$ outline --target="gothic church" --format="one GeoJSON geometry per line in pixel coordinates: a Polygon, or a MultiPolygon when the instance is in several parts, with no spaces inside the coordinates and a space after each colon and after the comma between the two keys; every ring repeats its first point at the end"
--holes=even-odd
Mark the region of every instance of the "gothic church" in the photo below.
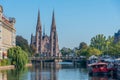
{"type": "Polygon", "coordinates": [[[60,56],[59,48],[58,41],[58,35],[57,34],[55,20],[54,12],[53,10],[52,18],[52,22],[51,27],[50,36],[46,35],[44,30],[42,35],[42,27],[40,19],[40,13],[38,10],[38,16],[36,28],[36,34],[34,37],[32,33],[31,37],[31,41],[30,45],[34,45],[36,49],[36,51],[34,52],[41,54],[39,55],[50,56],[60,56]]]}

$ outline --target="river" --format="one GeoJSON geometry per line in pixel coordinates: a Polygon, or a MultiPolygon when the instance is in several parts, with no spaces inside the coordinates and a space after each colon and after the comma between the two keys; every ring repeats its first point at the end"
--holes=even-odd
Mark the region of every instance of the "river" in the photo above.
{"type": "Polygon", "coordinates": [[[83,68],[82,68],[79,66],[74,66],[72,63],[68,62],[54,63],[50,63],[49,62],[42,64],[38,64],[34,65],[31,67],[26,68],[20,71],[18,70],[6,70],[0,71],[0,80],[117,80],[115,79],[114,79],[106,77],[92,77],[88,76],[88,72],[87,69],[83,68]]]}

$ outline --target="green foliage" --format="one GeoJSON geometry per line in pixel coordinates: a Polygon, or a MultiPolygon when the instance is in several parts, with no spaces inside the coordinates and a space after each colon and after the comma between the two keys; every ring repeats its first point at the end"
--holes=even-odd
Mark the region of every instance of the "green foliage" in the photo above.
{"type": "Polygon", "coordinates": [[[11,64],[15,65],[17,69],[18,68],[19,69],[24,67],[25,65],[28,61],[28,56],[26,52],[22,50],[18,45],[17,47],[15,47],[8,49],[8,57],[11,61],[11,64]]]}
{"type": "Polygon", "coordinates": [[[10,60],[8,59],[2,59],[0,62],[0,66],[5,66],[10,65],[10,60]]]}
{"type": "Polygon", "coordinates": [[[64,46],[61,50],[61,52],[63,56],[70,55],[71,52],[72,54],[72,50],[69,48],[65,48],[64,46]]]}
{"type": "Polygon", "coordinates": [[[35,53],[36,49],[35,45],[30,45],[30,48],[32,52],[31,56],[32,55],[33,56],[36,52],[35,53]]]}
{"type": "Polygon", "coordinates": [[[88,55],[87,51],[88,47],[86,43],[85,42],[81,42],[79,45],[79,48],[76,48],[75,51],[74,51],[77,56],[87,56],[88,55]]]}
{"type": "Polygon", "coordinates": [[[99,34],[97,35],[91,39],[91,43],[90,46],[98,49],[102,51],[103,49],[104,51],[105,47],[106,38],[103,34],[99,34]]]}
{"type": "Polygon", "coordinates": [[[79,53],[79,56],[84,56],[88,57],[89,56],[88,49],[81,49],[79,53]]]}
{"type": "Polygon", "coordinates": [[[24,80],[20,78],[22,77],[19,76],[23,76],[28,72],[28,68],[24,67],[26,68],[16,69],[15,69],[7,71],[7,73],[10,75],[7,75],[7,78],[10,80],[24,80]],[[11,78],[11,76],[12,76],[12,77],[11,78]],[[14,77],[13,78],[13,76],[14,76],[14,77]]]}
{"type": "Polygon", "coordinates": [[[99,34],[97,35],[91,39],[91,43],[90,46],[100,50],[103,54],[108,54],[108,55],[118,54],[119,53],[119,50],[118,49],[119,49],[119,47],[120,45],[117,46],[118,43],[116,44],[113,43],[114,37],[109,36],[106,40],[106,37],[103,34],[99,34]],[[118,50],[118,51],[117,50],[118,50]]]}
{"type": "Polygon", "coordinates": [[[94,55],[98,56],[102,54],[103,53],[99,50],[93,47],[90,47],[88,50],[89,55],[92,56],[90,55],[94,55]]]}
{"type": "Polygon", "coordinates": [[[40,54],[36,53],[35,56],[36,57],[40,57],[40,54]]]}
{"type": "MultiPolygon", "coordinates": [[[[80,43],[78,48],[76,47],[74,48],[74,52],[76,56],[84,56],[88,57],[92,55],[94,55],[98,56],[104,54],[115,56],[120,56],[120,41],[116,43],[114,43],[114,37],[112,36],[108,36],[108,38],[102,34],[100,34],[96,35],[96,36],[91,38],[91,41],[90,46],[86,46],[88,45],[84,42],[82,42],[80,43]]],[[[61,52],[63,55],[68,55],[70,52],[69,48],[63,48],[62,47],[61,52]]]]}
{"type": "Polygon", "coordinates": [[[22,49],[23,50],[28,53],[29,56],[31,56],[32,51],[31,50],[29,44],[28,46],[28,41],[21,36],[17,35],[16,38],[16,45],[21,47],[22,49]]]}
{"type": "Polygon", "coordinates": [[[81,42],[79,46],[79,49],[84,49],[82,48],[86,49],[88,47],[86,43],[85,42],[81,42]]]}
{"type": "Polygon", "coordinates": [[[93,47],[86,47],[88,48],[83,48],[79,50],[76,51],[77,56],[86,56],[87,58],[91,56],[92,55],[96,55],[97,56],[101,55],[101,51],[93,47]]]}
{"type": "Polygon", "coordinates": [[[110,45],[108,51],[107,49],[106,54],[117,56],[120,55],[120,42],[116,43],[114,43],[110,45]]]}

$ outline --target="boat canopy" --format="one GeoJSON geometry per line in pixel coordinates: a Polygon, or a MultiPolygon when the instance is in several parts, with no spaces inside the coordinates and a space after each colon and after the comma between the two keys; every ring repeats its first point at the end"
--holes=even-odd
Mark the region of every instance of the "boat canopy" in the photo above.
{"type": "Polygon", "coordinates": [[[94,55],[93,55],[89,57],[89,60],[94,59],[98,59],[98,57],[94,55]]]}
{"type": "Polygon", "coordinates": [[[94,63],[87,65],[89,66],[93,66],[104,65],[108,65],[108,63],[100,62],[96,63],[94,63]]]}

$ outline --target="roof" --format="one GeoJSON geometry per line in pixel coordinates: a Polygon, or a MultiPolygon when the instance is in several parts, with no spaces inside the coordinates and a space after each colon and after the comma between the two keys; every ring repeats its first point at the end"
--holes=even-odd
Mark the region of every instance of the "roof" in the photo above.
{"type": "Polygon", "coordinates": [[[93,55],[89,57],[89,61],[91,59],[97,59],[98,57],[94,55],[93,55]]]}
{"type": "Polygon", "coordinates": [[[97,63],[93,63],[88,65],[88,66],[92,66],[101,65],[107,65],[109,63],[99,62],[97,63]]]}

